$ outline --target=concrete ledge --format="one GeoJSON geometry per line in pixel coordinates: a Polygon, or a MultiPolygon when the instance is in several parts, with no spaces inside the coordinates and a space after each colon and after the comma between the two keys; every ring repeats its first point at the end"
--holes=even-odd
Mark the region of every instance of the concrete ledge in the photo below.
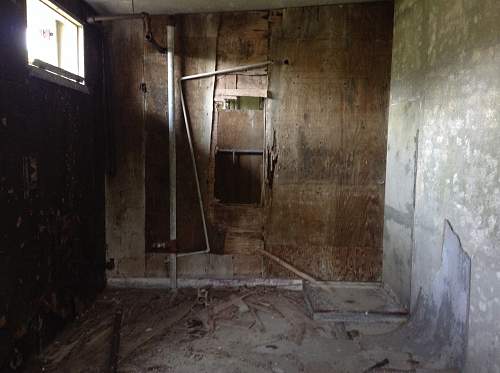
{"type": "Polygon", "coordinates": [[[307,311],[312,319],[320,321],[349,322],[361,322],[365,323],[374,322],[403,322],[408,320],[408,313],[406,309],[402,307],[390,291],[381,282],[339,282],[330,281],[322,283],[331,289],[330,294],[316,285],[308,283],[304,283],[304,297],[307,311]]]}
{"type": "MultiPolygon", "coordinates": [[[[220,279],[208,278],[178,278],[177,285],[180,288],[220,287],[249,287],[264,286],[284,288],[290,290],[302,291],[303,280],[293,279],[263,278],[220,279]]],[[[107,278],[107,286],[111,288],[171,288],[171,283],[169,278],[115,278],[107,278]]]]}

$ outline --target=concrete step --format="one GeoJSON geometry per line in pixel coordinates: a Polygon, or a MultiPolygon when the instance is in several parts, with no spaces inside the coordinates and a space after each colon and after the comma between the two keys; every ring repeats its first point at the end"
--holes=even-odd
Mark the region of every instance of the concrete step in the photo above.
{"type": "Polygon", "coordinates": [[[316,320],[340,322],[402,322],[407,320],[408,316],[407,310],[403,308],[390,290],[380,283],[342,282],[335,282],[322,282],[331,289],[330,293],[323,288],[309,283],[304,283],[304,297],[307,310],[312,319],[316,320]]]}

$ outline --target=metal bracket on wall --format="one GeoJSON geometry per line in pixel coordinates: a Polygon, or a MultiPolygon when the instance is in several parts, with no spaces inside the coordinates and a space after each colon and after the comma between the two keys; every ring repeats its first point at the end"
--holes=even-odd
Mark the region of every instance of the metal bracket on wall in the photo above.
{"type": "MultiPolygon", "coordinates": [[[[140,13],[124,14],[119,15],[105,16],[93,16],[87,17],[87,23],[94,24],[98,22],[102,22],[119,21],[137,19],[142,19],[146,31],[145,34],[145,40],[149,41],[161,54],[166,54],[168,50],[168,47],[164,47],[159,44],[156,40],[153,34],[151,24],[151,15],[145,12],[140,13]]],[[[174,21],[171,17],[167,25],[174,25],[174,21]]]]}

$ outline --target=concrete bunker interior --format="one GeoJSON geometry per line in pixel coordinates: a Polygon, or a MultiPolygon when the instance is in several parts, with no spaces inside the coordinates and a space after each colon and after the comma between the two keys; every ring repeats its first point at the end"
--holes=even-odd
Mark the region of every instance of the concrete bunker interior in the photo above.
{"type": "MultiPolygon", "coordinates": [[[[500,232],[497,220],[500,209],[499,132],[500,58],[500,4],[497,0],[292,1],[260,1],[237,4],[223,0],[204,3],[193,1],[34,0],[62,11],[81,26],[85,73],[64,68],[59,50],[59,68],[45,61],[29,60],[26,48],[27,1],[11,0],[0,3],[0,190],[0,367],[1,371],[52,372],[341,372],[500,371],[499,342],[500,232]]],[[[44,38],[58,37],[61,23],[41,30],[44,38]]]]}

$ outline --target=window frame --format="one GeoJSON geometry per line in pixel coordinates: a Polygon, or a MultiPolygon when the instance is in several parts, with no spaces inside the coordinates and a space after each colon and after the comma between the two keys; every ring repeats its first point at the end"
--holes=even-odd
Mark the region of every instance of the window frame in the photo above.
{"type": "MultiPolygon", "coordinates": [[[[72,24],[76,27],[77,35],[76,49],[78,74],[68,71],[62,67],[56,66],[45,61],[35,58],[31,60],[29,54],[27,41],[26,47],[28,68],[30,76],[42,79],[87,93],[89,93],[86,85],[85,72],[85,44],[84,40],[85,28],[84,23],[65,9],[61,7],[58,3],[48,0],[26,0],[26,27],[29,28],[28,5],[28,1],[36,1],[47,7],[52,11],[72,24]]],[[[58,53],[60,53],[60,41],[56,36],[58,53]]]]}

